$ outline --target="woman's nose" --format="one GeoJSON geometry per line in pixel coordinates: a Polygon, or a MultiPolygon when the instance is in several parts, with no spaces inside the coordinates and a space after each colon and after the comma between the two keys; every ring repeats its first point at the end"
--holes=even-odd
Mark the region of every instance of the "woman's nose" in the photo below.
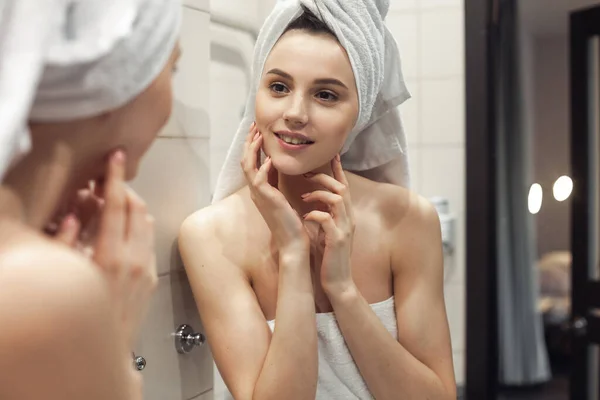
{"type": "Polygon", "coordinates": [[[286,122],[296,125],[305,125],[308,121],[308,117],[307,108],[305,102],[304,96],[297,95],[299,96],[290,96],[290,101],[288,106],[284,113],[284,118],[286,122]]]}

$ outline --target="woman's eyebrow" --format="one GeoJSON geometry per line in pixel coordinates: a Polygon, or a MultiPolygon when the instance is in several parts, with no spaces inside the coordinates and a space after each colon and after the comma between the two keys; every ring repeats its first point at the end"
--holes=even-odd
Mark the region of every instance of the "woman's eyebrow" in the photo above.
{"type": "Polygon", "coordinates": [[[280,76],[286,79],[293,80],[292,76],[289,74],[279,69],[275,68],[276,69],[272,69],[266,73],[268,74],[272,74],[280,76]]]}
{"type": "MultiPolygon", "coordinates": [[[[348,88],[345,84],[338,80],[333,78],[320,78],[322,79],[317,79],[313,82],[316,84],[330,84],[339,86],[348,89],[348,88]]],[[[267,72],[267,74],[274,74],[289,80],[293,80],[293,77],[289,74],[279,69],[275,68],[267,72]]]]}
{"type": "Polygon", "coordinates": [[[321,79],[318,79],[313,82],[316,84],[330,84],[340,86],[346,89],[348,89],[348,87],[340,81],[336,79],[332,78],[325,78],[321,79]]]}

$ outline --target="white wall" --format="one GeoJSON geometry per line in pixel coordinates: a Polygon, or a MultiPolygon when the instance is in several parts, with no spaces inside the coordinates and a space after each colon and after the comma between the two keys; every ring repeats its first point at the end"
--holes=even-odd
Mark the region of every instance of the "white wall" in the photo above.
{"type": "Polygon", "coordinates": [[[446,258],[447,281],[445,287],[446,306],[450,325],[457,383],[464,384],[465,340],[465,166],[464,23],[464,0],[391,0],[391,9],[387,19],[387,24],[396,39],[400,48],[407,85],[413,97],[400,107],[408,137],[414,190],[426,197],[441,196],[449,198],[451,211],[457,216],[457,238],[455,255],[446,258]]]}
{"type": "Polygon", "coordinates": [[[188,215],[208,204],[209,196],[209,34],[209,23],[208,0],[185,0],[180,42],[183,52],[177,73],[174,78],[174,91],[175,105],[172,117],[141,163],[138,177],[132,183],[132,187],[146,200],[149,210],[155,217],[157,257],[159,280],[139,341],[133,351],[146,359],[147,366],[141,373],[144,378],[144,400],[212,400],[213,377],[212,372],[212,360],[208,346],[196,349],[190,354],[180,355],[176,352],[172,335],[180,324],[189,324],[199,332],[203,331],[193,297],[179,258],[177,254],[176,239],[181,224],[188,215]]]}

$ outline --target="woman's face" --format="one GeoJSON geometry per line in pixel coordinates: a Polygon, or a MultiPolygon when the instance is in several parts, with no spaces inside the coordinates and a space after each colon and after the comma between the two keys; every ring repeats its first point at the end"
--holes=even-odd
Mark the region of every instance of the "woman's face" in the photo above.
{"type": "Polygon", "coordinates": [[[271,158],[276,169],[285,175],[298,175],[321,168],[329,163],[341,149],[348,135],[356,123],[359,108],[357,91],[353,72],[350,61],[345,50],[334,37],[324,34],[314,34],[299,30],[292,30],[284,34],[274,47],[266,61],[259,87],[257,91],[255,113],[257,126],[264,138],[263,151],[271,158]]]}
{"type": "Polygon", "coordinates": [[[125,152],[127,157],[127,180],[132,179],[136,176],[140,160],[149,148],[171,115],[172,103],[172,76],[181,53],[179,45],[177,45],[167,63],[161,72],[155,79],[148,88],[126,105],[112,113],[110,117],[111,121],[106,127],[113,130],[118,147],[122,148],[125,152]]]}

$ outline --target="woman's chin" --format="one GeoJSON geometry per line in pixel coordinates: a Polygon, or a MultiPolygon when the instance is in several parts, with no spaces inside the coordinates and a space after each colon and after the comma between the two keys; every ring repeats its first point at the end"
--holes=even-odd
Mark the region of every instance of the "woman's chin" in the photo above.
{"type": "Polygon", "coordinates": [[[312,170],[307,165],[300,162],[296,159],[286,157],[286,160],[279,157],[274,157],[272,163],[273,161],[273,167],[280,173],[284,175],[293,176],[298,176],[306,173],[312,170]]]}

